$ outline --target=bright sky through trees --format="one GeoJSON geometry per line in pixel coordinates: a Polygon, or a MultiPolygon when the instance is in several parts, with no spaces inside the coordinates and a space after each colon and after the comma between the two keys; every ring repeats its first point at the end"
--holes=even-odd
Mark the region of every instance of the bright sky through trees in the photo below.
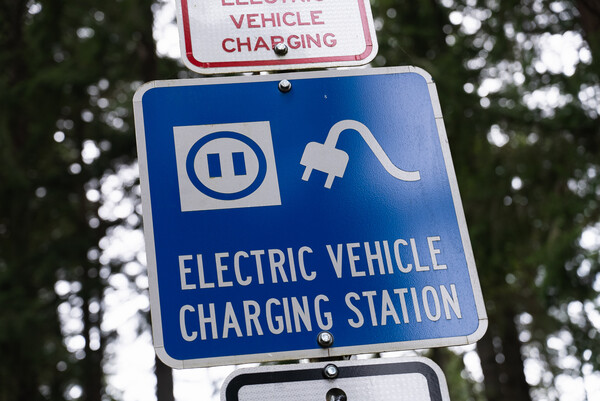
{"type": "MultiPolygon", "coordinates": [[[[120,401],[155,400],[154,352],[146,316],[149,310],[137,168],[135,161],[130,95],[146,80],[194,76],[172,62],[180,55],[174,0],[160,0],[153,5],[154,25],[151,32],[149,0],[51,2],[47,0],[27,0],[0,5],[0,60],[8,66],[0,81],[0,135],[2,156],[0,239],[5,246],[0,253],[0,284],[11,307],[0,313],[0,344],[5,352],[0,378],[10,377],[0,395],[24,390],[46,399],[82,399],[88,393],[103,395],[102,368],[107,375],[107,393],[120,401]],[[19,361],[29,374],[14,374],[19,361]],[[34,336],[40,337],[40,344],[26,345],[34,336]],[[60,328],[53,314],[57,309],[60,328]]],[[[476,256],[490,315],[495,312],[496,332],[488,338],[487,361],[478,345],[453,349],[450,375],[467,384],[454,383],[464,400],[488,387],[489,368],[507,366],[510,356],[523,356],[526,386],[534,400],[584,401],[600,393],[598,333],[600,329],[599,214],[600,183],[599,150],[594,148],[600,112],[600,85],[592,64],[594,51],[579,20],[578,6],[589,1],[558,1],[441,0],[430,2],[372,0],[381,49],[372,66],[415,64],[430,72],[436,79],[461,192],[476,256]],[[515,329],[512,341],[504,341],[506,325],[515,329]]],[[[233,367],[174,371],[177,401],[218,400],[214,390],[233,367]]]]}
{"type": "MultiPolygon", "coordinates": [[[[132,291],[124,277],[114,274],[110,279],[111,289],[106,296],[107,311],[103,325],[108,330],[117,330],[119,338],[109,351],[116,356],[106,369],[109,373],[109,384],[113,391],[122,392],[124,401],[153,400],[155,379],[152,371],[154,359],[150,336],[147,331],[138,337],[139,320],[138,311],[149,309],[147,295],[132,291]]],[[[507,36],[513,35],[525,47],[539,48],[538,57],[532,64],[536,71],[569,76],[574,74],[578,63],[591,63],[591,54],[584,40],[578,33],[570,31],[563,34],[541,33],[532,39],[520,37],[508,23],[504,29],[507,36]]],[[[175,372],[175,394],[178,401],[218,399],[218,394],[213,394],[213,384],[219,384],[233,368],[191,369],[175,372]]],[[[139,230],[114,229],[103,247],[103,258],[116,258],[123,252],[131,254],[124,259],[137,259],[125,267],[131,276],[144,272],[143,239],[139,230]]],[[[484,78],[478,87],[468,82],[464,86],[464,92],[478,94],[482,108],[489,107],[488,96],[500,91],[507,82],[522,84],[526,76],[519,65],[501,64],[489,67],[483,74],[484,78]]],[[[103,218],[124,217],[131,213],[134,207],[120,191],[120,180],[133,180],[136,169],[133,167],[105,180],[100,192],[89,191],[87,197],[104,200],[103,218]]],[[[155,13],[154,35],[158,54],[164,57],[178,58],[180,54],[177,27],[174,23],[175,3],[167,0],[155,13]]],[[[561,401],[580,401],[594,394],[600,394],[600,375],[584,368],[583,379],[562,375],[557,378],[556,385],[561,401]]],[[[523,93],[524,103],[531,109],[540,109],[545,116],[552,116],[556,109],[573,100],[562,94],[556,85],[523,93]]],[[[450,23],[466,34],[473,34],[481,28],[481,21],[489,17],[488,11],[474,8],[467,12],[452,11],[449,15],[450,23]]],[[[593,116],[600,114],[600,88],[588,86],[580,91],[579,98],[586,106],[589,114],[593,116]]],[[[479,382],[483,380],[478,356],[473,346],[454,350],[462,354],[468,370],[473,379],[479,382]]],[[[573,340],[563,331],[563,335],[548,338],[548,346],[564,354],[561,364],[566,368],[576,368],[577,363],[562,351],[573,340]]],[[[525,360],[525,373],[528,382],[533,385],[544,381],[545,367],[534,357],[525,360]]],[[[574,302],[567,308],[573,317],[584,312],[591,318],[596,327],[600,327],[600,317],[593,304],[574,302]]],[[[600,225],[587,229],[581,237],[581,245],[592,252],[600,249],[600,225]]],[[[499,125],[492,125],[487,137],[489,142],[499,148],[509,143],[509,137],[499,125]]],[[[83,149],[84,159],[97,157],[98,151],[91,142],[83,149]]],[[[82,346],[79,336],[72,336],[66,344],[73,353],[82,346]]],[[[68,318],[69,310],[61,311],[65,332],[74,322],[68,318]]],[[[521,178],[515,175],[510,183],[516,192],[524,185],[521,178]]],[[[67,291],[68,282],[57,282],[56,292],[67,291]]],[[[139,288],[148,288],[142,273],[137,284],[139,288]]],[[[446,44],[453,45],[456,39],[451,34],[446,37],[446,44]]],[[[520,318],[525,325],[530,321],[531,315],[523,314],[520,318]]],[[[475,67],[486,60],[474,58],[470,62],[475,67]]],[[[600,280],[595,280],[594,289],[600,293],[600,280]]],[[[526,342],[528,334],[525,329],[521,334],[526,342]]],[[[553,6],[560,12],[560,1],[553,6]]],[[[584,261],[579,269],[589,268],[584,261]]],[[[447,0],[443,4],[450,6],[453,1],[447,0]]],[[[596,174],[596,170],[591,169],[588,174],[596,174]]],[[[390,8],[388,15],[397,12],[390,8]]],[[[537,141],[534,135],[530,141],[537,141]]]]}

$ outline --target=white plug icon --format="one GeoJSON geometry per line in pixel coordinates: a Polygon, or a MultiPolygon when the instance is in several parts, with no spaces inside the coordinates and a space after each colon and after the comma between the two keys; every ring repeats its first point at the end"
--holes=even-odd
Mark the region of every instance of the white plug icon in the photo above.
{"type": "Polygon", "coordinates": [[[313,169],[328,174],[324,187],[331,188],[333,182],[336,177],[343,177],[349,158],[347,153],[335,147],[341,133],[346,130],[351,129],[358,132],[368,145],[387,172],[397,179],[404,181],[416,181],[420,180],[420,175],[419,171],[405,171],[395,166],[384,151],[371,132],[364,124],[354,120],[342,120],[332,126],[328,134],[324,144],[313,142],[307,144],[300,162],[305,168],[302,179],[307,182],[313,169]]]}

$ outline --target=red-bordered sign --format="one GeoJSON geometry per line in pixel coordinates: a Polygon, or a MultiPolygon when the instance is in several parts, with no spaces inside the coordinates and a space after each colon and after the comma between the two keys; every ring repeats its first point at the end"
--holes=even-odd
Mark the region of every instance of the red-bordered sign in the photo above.
{"type": "Polygon", "coordinates": [[[377,52],[377,43],[369,1],[365,0],[178,0],[178,21],[183,61],[190,70],[202,73],[215,73],[351,66],[366,64],[374,58],[377,52]],[[286,54],[275,52],[273,47],[278,44],[285,45],[286,54]]]}

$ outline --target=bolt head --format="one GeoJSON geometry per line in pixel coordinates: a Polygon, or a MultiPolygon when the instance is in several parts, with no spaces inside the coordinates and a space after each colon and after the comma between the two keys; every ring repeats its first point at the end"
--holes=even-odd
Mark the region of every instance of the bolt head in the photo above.
{"type": "Polygon", "coordinates": [[[333,364],[329,364],[327,365],[326,365],[323,371],[323,374],[325,378],[332,379],[336,378],[339,374],[339,370],[337,366],[333,364]]]}
{"type": "Polygon", "coordinates": [[[281,81],[280,81],[278,85],[279,90],[282,92],[286,93],[290,91],[292,87],[292,86],[291,82],[285,79],[281,81]]]}
{"type": "Polygon", "coordinates": [[[277,55],[282,56],[286,55],[288,52],[288,46],[283,43],[277,43],[273,48],[274,51],[277,55]]]}
{"type": "Polygon", "coordinates": [[[334,339],[333,335],[329,332],[327,331],[323,331],[318,334],[317,341],[320,346],[324,348],[327,348],[333,345],[334,339]]]}

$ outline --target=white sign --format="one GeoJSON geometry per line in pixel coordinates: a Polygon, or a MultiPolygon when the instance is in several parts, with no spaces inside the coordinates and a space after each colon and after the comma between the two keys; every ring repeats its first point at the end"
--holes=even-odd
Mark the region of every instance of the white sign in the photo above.
{"type": "Polygon", "coordinates": [[[450,401],[449,394],[444,374],[439,366],[429,359],[420,357],[388,358],[365,360],[337,361],[288,365],[260,366],[255,368],[239,369],[235,371],[226,379],[221,391],[221,401],[275,401],[286,400],[303,401],[326,400],[395,401],[450,401]]]}
{"type": "Polygon", "coordinates": [[[369,1],[365,0],[178,0],[178,22],[183,61],[189,69],[202,73],[213,73],[332,67],[361,65],[370,62],[377,54],[377,43],[369,1]],[[280,45],[280,51],[274,52],[275,45],[280,45]]]}

